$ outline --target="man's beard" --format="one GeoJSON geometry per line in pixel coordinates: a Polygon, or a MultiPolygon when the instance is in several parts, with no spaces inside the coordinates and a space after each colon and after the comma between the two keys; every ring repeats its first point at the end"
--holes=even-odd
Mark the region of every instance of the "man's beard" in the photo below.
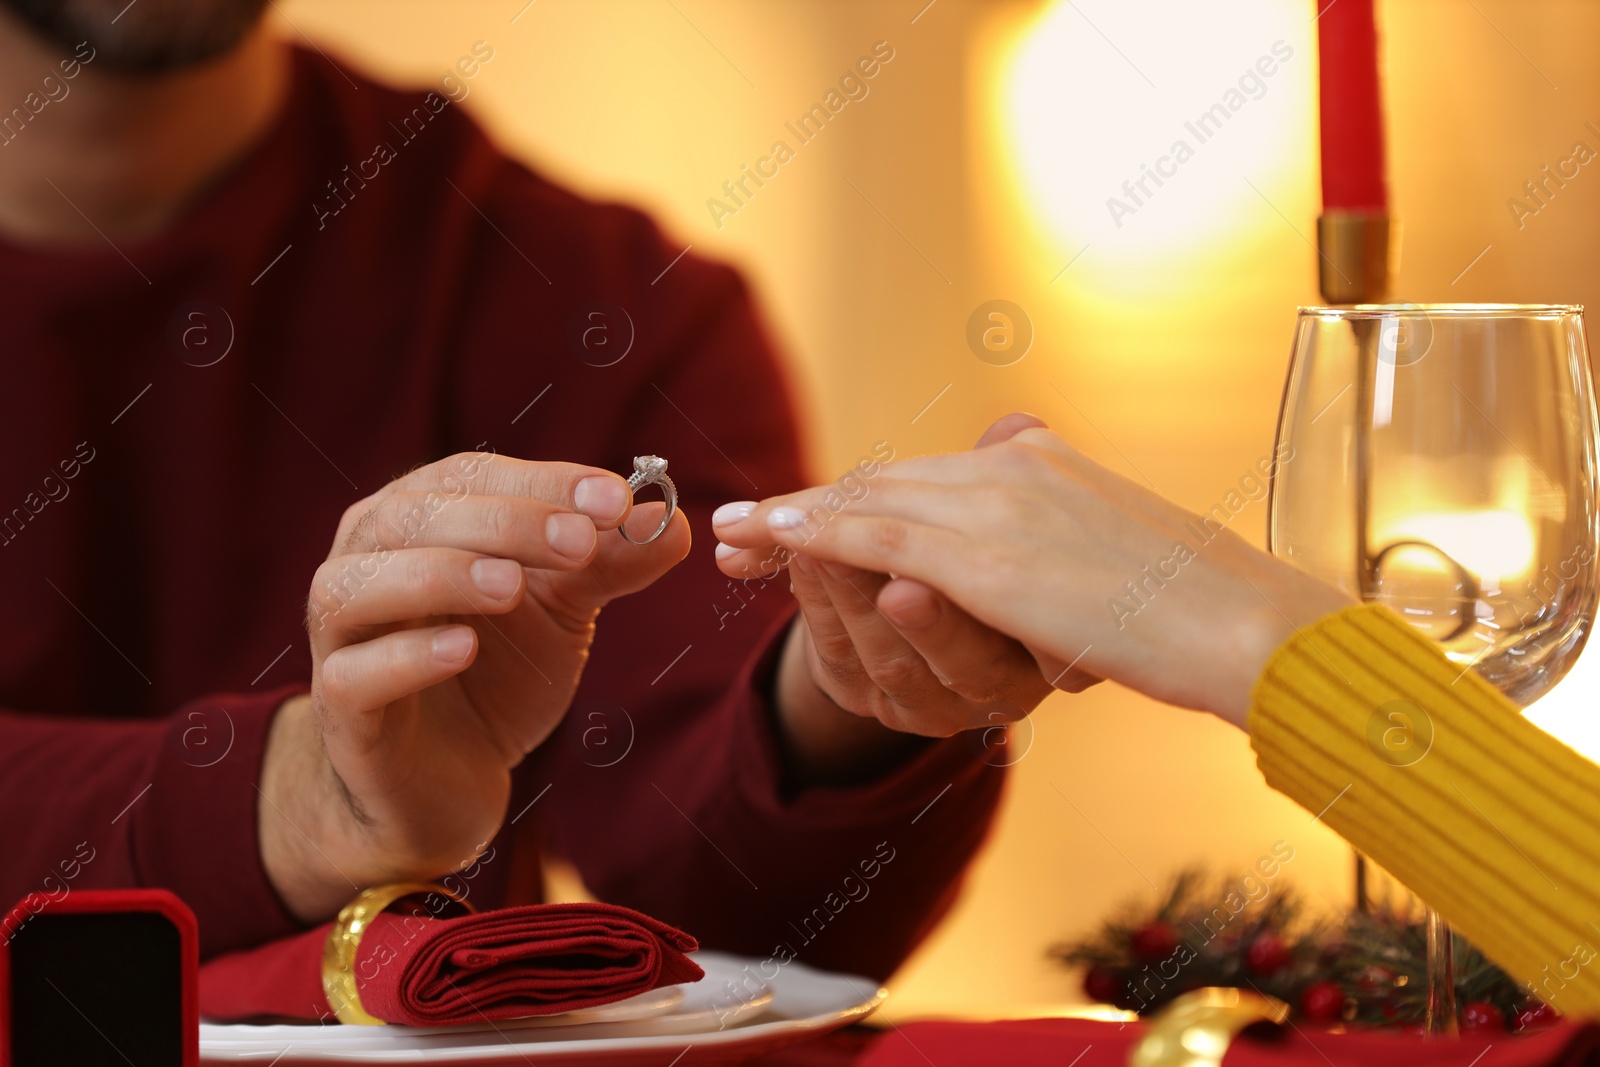
{"type": "Polygon", "coordinates": [[[9,11],[50,41],[69,51],[86,41],[95,49],[95,64],[130,74],[154,74],[188,67],[220,55],[238,44],[256,23],[269,0],[6,0],[0,0],[0,8],[9,11]]]}

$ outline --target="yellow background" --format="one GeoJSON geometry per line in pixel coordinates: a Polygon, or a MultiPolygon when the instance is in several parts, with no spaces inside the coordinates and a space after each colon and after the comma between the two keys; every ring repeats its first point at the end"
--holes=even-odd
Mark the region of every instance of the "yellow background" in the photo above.
{"type": "MultiPolygon", "coordinates": [[[[386,79],[434,81],[479,39],[495,48],[465,103],[513,152],[585,191],[639,202],[699,251],[736,259],[752,276],[805,389],[819,473],[844,469],[884,438],[902,454],[966,447],[992,418],[1012,408],[1036,411],[1092,456],[1197,510],[1211,506],[1270,448],[1296,305],[1317,302],[1312,237],[1317,204],[1314,13],[1310,0],[1013,2],[664,0],[285,0],[274,8],[281,31],[386,79]],[[879,39],[896,50],[869,88],[736,214],[715,223],[705,201],[787,134],[782,125],[807,110],[879,39]],[[1294,52],[1247,104],[1118,229],[1104,206],[1278,40],[1294,52]],[[964,341],[968,314],[993,297],[1023,306],[1037,335],[1026,358],[1007,368],[981,363],[964,341]]],[[[1020,758],[999,826],[952,917],[894,979],[890,1015],[1043,1013],[1082,999],[1075,980],[1045,958],[1050,943],[1087,930],[1119,902],[1192,860],[1242,869],[1285,840],[1296,849],[1285,875],[1330,905],[1348,898],[1348,852],[1309,815],[1260,785],[1244,737],[1224,726],[1105,685],[1079,697],[1055,696],[1014,739],[1020,758]]],[[[1519,229],[1505,203],[1581,138],[1600,150],[1600,70],[1592,61],[1600,8],[1577,0],[1394,0],[1380,5],[1394,204],[1406,230],[1396,295],[1415,301],[1585,301],[1600,297],[1600,163],[1587,167],[1519,229]]],[[[1535,711],[1589,748],[1597,656],[1535,711]]],[[[1252,503],[1234,525],[1260,544],[1266,507],[1252,503]]]]}

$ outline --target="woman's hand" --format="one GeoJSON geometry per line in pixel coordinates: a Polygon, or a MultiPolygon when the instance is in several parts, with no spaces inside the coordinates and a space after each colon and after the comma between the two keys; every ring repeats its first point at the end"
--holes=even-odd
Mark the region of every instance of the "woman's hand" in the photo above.
{"type": "MultiPolygon", "coordinates": [[[[473,860],[501,826],[510,792],[511,770],[556,728],[572,700],[603,604],[646,586],[687,555],[689,526],[681,515],[650,545],[632,545],[613,532],[629,514],[631,496],[624,479],[608,471],[562,463],[529,462],[490,454],[461,454],[413,471],[346,511],[330,553],[311,583],[307,623],[313,655],[312,693],[285,705],[275,720],[264,761],[260,828],[266,871],[290,909],[306,920],[325,917],[358,889],[379,882],[432,877],[473,860]]],[[[659,521],[661,504],[647,504],[634,521],[659,521]]]]}
{"type": "MultiPolygon", "coordinates": [[[[966,730],[991,728],[1017,721],[1033,710],[1052,688],[1035,658],[1017,641],[992,629],[928,587],[841,562],[796,554],[769,543],[761,553],[720,547],[719,564],[730,577],[771,580],[784,570],[800,610],[777,669],[776,703],[791,769],[810,783],[839,783],[871,777],[908,751],[907,734],[942,737],[966,730]]],[[[749,501],[726,505],[713,516],[713,526],[739,525],[759,504],[749,501]]],[[[998,442],[1020,427],[998,424],[977,443],[979,448],[998,442]]],[[[1075,674],[1062,686],[1092,684],[1094,679],[1075,674]]],[[[874,475],[863,475],[854,489],[865,487],[874,475]]]]}
{"type": "Polygon", "coordinates": [[[834,513],[823,504],[824,488],[768,499],[739,521],[718,527],[724,570],[744,566],[779,547],[816,566],[839,565],[898,576],[877,591],[877,603],[936,589],[976,621],[1013,636],[1039,658],[1046,673],[1061,665],[1117,681],[1169,703],[1211,711],[1242,726],[1254,683],[1272,652],[1297,628],[1349,603],[1341,593],[1254,548],[1238,537],[1094,463],[1029,416],[1011,416],[1001,424],[1031,424],[1005,440],[975,451],[899,462],[886,467],[868,494],[834,513]]]}

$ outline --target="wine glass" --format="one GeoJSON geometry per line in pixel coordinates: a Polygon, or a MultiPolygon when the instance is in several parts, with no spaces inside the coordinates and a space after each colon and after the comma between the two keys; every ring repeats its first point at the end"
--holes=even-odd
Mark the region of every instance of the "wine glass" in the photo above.
{"type": "MultiPolygon", "coordinates": [[[[1269,491],[1269,548],[1273,553],[1364,601],[1384,603],[1440,645],[1451,661],[1475,671],[1524,708],[1554,686],[1574,664],[1590,631],[1597,597],[1596,415],[1581,307],[1570,305],[1359,305],[1300,308],[1278,429],[1279,463],[1269,491]]],[[[1454,1033],[1456,1018],[1450,931],[1428,908],[1428,1032],[1454,1033]]],[[[1376,756],[1399,768],[1426,756],[1424,731],[1400,720],[1373,745],[1376,756]]],[[[1358,905],[1365,894],[1358,868],[1358,905]]]]}

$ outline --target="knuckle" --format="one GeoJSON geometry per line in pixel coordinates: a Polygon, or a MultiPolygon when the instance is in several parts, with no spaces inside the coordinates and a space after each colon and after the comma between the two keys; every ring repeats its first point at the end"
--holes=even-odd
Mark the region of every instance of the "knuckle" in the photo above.
{"type": "Polygon", "coordinates": [[[499,498],[484,505],[481,520],[486,535],[493,545],[517,545],[530,538],[532,524],[526,508],[517,499],[499,498]]]}
{"type": "Polygon", "coordinates": [[[386,500],[363,519],[360,530],[362,539],[358,544],[354,539],[345,546],[353,552],[371,546],[379,548],[397,548],[407,543],[420,532],[408,526],[407,520],[410,502],[408,494],[398,494],[386,500]]]}
{"type": "Polygon", "coordinates": [[[813,665],[818,675],[819,680],[841,690],[849,691],[861,688],[868,679],[867,673],[851,650],[844,655],[827,655],[819,646],[813,659],[813,665]]]}
{"type": "Polygon", "coordinates": [[[447,602],[448,598],[467,596],[462,590],[470,587],[454,580],[449,574],[443,561],[431,553],[416,553],[410,561],[406,577],[411,588],[427,603],[440,604],[447,602]]]}
{"type": "Polygon", "coordinates": [[[989,543],[969,546],[970,555],[970,567],[967,574],[983,575],[986,584],[992,584],[993,588],[1014,589],[1022,571],[1025,567],[1024,561],[1014,552],[1008,551],[991,542],[989,543]]]}
{"type": "Polygon", "coordinates": [[[823,662],[830,664],[849,664],[859,667],[854,647],[848,637],[842,634],[818,637],[814,633],[812,640],[818,656],[823,662]]]}
{"type": "Polygon", "coordinates": [[[1028,504],[1015,490],[991,484],[979,488],[976,494],[980,513],[991,525],[1014,530],[1027,516],[1028,504]]]}
{"type": "Polygon", "coordinates": [[[342,553],[346,554],[356,550],[371,533],[371,528],[376,510],[363,502],[347,510],[341,522],[341,528],[348,524],[348,533],[342,543],[342,553]]]}
{"type": "Polygon", "coordinates": [[[870,536],[871,547],[881,556],[890,560],[897,559],[906,548],[910,538],[910,526],[902,520],[890,517],[880,519],[872,525],[870,536]]]}
{"type": "Polygon", "coordinates": [[[932,695],[944,687],[934,678],[925,660],[912,649],[875,660],[867,668],[875,684],[897,704],[913,706],[923,703],[932,695]]]}

